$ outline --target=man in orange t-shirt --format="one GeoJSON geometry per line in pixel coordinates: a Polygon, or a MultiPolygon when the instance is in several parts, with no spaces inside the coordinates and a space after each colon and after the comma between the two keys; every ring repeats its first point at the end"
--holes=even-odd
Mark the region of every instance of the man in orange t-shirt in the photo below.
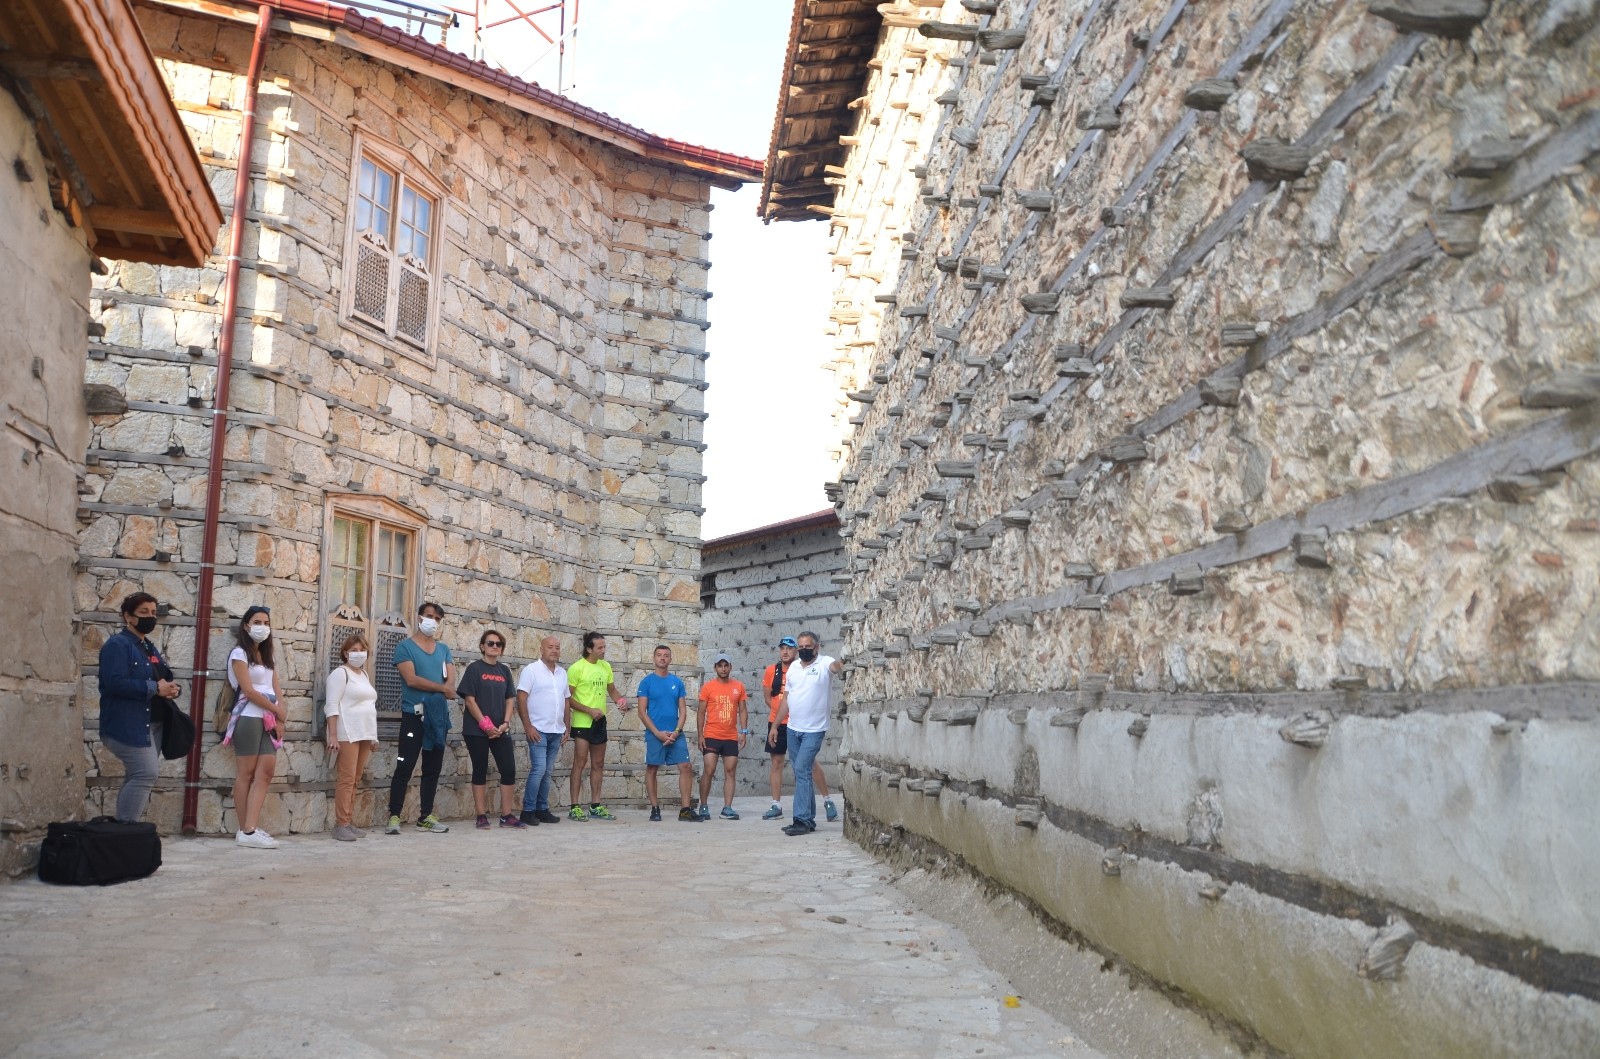
{"type": "Polygon", "coordinates": [[[708,799],[718,758],[723,762],[724,788],[724,806],[720,814],[723,819],[736,820],[740,816],[732,807],[735,788],[738,756],[748,734],[748,696],[743,683],[730,679],[732,664],[729,656],[722,652],[714,658],[715,679],[704,684],[699,692],[698,727],[704,759],[700,785],[700,818],[709,819],[708,799]]]}

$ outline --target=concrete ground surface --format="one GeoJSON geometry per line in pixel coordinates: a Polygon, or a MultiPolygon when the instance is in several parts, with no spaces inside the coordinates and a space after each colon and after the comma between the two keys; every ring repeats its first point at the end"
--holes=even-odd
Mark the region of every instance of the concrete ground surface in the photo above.
{"type": "Polygon", "coordinates": [[[766,799],[740,799],[740,821],[649,823],[641,810],[620,810],[618,820],[476,831],[471,820],[452,822],[449,834],[373,832],[357,843],[336,843],[327,835],[287,836],[276,851],[245,849],[220,839],[167,839],[163,867],[152,878],[101,889],[58,887],[27,880],[0,888],[0,1056],[578,1056],[1041,1056],[1102,1056],[1028,1000],[979,959],[961,931],[917,909],[878,863],[825,822],[814,835],[791,839],[760,818],[766,799]]]}

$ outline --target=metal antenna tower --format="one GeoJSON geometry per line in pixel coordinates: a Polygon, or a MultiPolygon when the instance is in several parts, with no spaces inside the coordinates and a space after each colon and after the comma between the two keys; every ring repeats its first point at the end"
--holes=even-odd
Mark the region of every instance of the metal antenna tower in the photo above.
{"type": "MultiPolygon", "coordinates": [[[[554,50],[557,56],[556,92],[565,94],[576,85],[569,73],[569,46],[574,45],[578,28],[581,0],[556,0],[529,7],[529,0],[471,0],[459,6],[445,5],[446,9],[454,14],[470,39],[470,55],[523,79],[554,50]],[[514,63],[507,63],[490,48],[491,33],[495,48],[521,55],[539,46],[541,40],[545,46],[532,60],[519,68],[520,58],[514,63]]],[[[576,74],[576,56],[574,51],[570,64],[570,74],[576,74]]]]}

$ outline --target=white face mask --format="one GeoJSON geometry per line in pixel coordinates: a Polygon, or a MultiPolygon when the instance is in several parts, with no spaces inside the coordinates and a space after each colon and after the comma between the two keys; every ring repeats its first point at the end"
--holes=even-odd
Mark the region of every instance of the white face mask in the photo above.
{"type": "Polygon", "coordinates": [[[423,635],[431,637],[435,636],[439,628],[439,624],[438,620],[432,617],[424,617],[419,621],[418,628],[423,635]]]}
{"type": "Polygon", "coordinates": [[[271,635],[271,630],[269,626],[259,625],[252,625],[247,628],[247,634],[255,643],[260,644],[267,640],[271,635]]]}
{"type": "Polygon", "coordinates": [[[348,663],[351,667],[359,669],[363,667],[366,661],[368,656],[367,652],[361,651],[351,651],[348,656],[348,663]]]}

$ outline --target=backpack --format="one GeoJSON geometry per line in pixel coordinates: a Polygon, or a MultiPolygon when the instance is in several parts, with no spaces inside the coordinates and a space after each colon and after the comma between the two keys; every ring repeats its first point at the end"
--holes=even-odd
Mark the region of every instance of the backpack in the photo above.
{"type": "Polygon", "coordinates": [[[238,701],[239,691],[232,686],[230,661],[229,671],[220,682],[213,704],[212,717],[214,731],[220,736],[226,733],[234,707],[238,701]]]}

